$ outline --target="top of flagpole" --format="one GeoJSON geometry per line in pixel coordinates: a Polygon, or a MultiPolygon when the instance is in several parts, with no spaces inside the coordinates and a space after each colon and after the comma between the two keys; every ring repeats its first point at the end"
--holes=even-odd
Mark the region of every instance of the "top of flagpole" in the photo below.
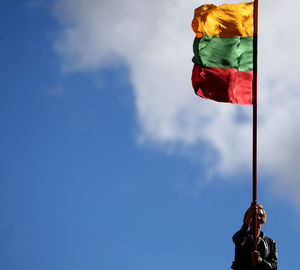
{"type": "Polygon", "coordinates": [[[258,0],[254,0],[254,17],[253,15],[254,19],[254,34],[256,34],[257,36],[258,32],[258,2],[259,2],[258,0]]]}

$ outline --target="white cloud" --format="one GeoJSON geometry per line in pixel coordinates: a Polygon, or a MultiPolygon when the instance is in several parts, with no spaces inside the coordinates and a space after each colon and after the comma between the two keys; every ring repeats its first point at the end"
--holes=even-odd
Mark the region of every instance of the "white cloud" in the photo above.
{"type": "MultiPolygon", "coordinates": [[[[170,0],[163,1],[153,0],[126,1],[118,0],[107,1],[95,0],[56,0],[56,13],[62,24],[62,29],[54,45],[56,50],[62,58],[63,69],[67,71],[77,71],[93,69],[116,64],[120,60],[125,61],[131,69],[131,78],[134,88],[136,100],[136,107],[141,129],[139,138],[143,141],[153,141],[161,143],[185,145],[189,147],[195,145],[200,141],[208,143],[219,155],[220,159],[215,169],[219,172],[229,175],[244,169],[250,170],[252,133],[251,128],[251,107],[205,101],[195,96],[190,83],[192,64],[192,43],[194,35],[190,27],[194,9],[202,3],[198,1],[170,0]],[[243,122],[236,119],[241,115],[245,116],[243,122]]],[[[299,30],[300,26],[297,22],[297,12],[300,4],[294,0],[288,2],[281,0],[276,1],[266,0],[261,2],[260,15],[259,57],[259,163],[261,168],[274,177],[274,188],[293,198],[300,197],[300,184],[297,178],[300,173],[299,159],[298,155],[300,148],[300,129],[299,125],[300,111],[300,77],[298,76],[300,51],[298,49],[299,30]]],[[[211,1],[217,5],[223,1],[211,1]]]]}

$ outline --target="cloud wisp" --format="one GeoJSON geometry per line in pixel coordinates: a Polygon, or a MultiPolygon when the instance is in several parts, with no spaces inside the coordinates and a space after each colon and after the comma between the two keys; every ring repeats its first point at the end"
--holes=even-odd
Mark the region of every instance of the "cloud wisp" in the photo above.
{"type": "MultiPolygon", "coordinates": [[[[156,0],[150,2],[145,0],[131,1],[114,0],[110,1],[94,0],[57,0],[55,8],[56,16],[61,22],[62,28],[54,44],[54,48],[61,57],[63,71],[83,71],[116,65],[120,61],[125,62],[129,67],[136,100],[136,109],[140,126],[139,138],[143,142],[152,141],[160,144],[183,145],[190,149],[200,142],[207,143],[219,156],[214,168],[218,172],[228,176],[242,170],[250,170],[251,164],[252,123],[251,106],[224,104],[202,100],[194,95],[190,81],[192,65],[192,44],[194,35],[190,27],[194,9],[200,5],[200,1],[167,0],[163,2],[156,0]]],[[[300,129],[299,125],[300,111],[300,77],[296,75],[299,68],[297,41],[298,24],[294,22],[300,4],[294,0],[289,1],[288,6],[284,0],[273,1],[267,0],[261,2],[260,15],[259,58],[259,142],[259,164],[263,171],[272,176],[274,189],[296,200],[300,197],[300,184],[297,178],[300,172],[298,153],[300,149],[300,129]]],[[[220,5],[223,1],[211,1],[220,5]]]]}

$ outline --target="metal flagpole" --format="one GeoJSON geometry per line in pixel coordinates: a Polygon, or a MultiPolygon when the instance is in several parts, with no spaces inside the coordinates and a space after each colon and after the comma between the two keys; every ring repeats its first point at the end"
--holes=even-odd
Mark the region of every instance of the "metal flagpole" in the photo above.
{"type": "MultiPolygon", "coordinates": [[[[258,35],[258,0],[254,0],[254,8],[253,12],[254,24],[253,47],[253,103],[253,196],[252,207],[257,207],[257,69],[258,35]]],[[[253,242],[253,251],[257,251],[257,213],[255,213],[254,221],[253,242]]]]}

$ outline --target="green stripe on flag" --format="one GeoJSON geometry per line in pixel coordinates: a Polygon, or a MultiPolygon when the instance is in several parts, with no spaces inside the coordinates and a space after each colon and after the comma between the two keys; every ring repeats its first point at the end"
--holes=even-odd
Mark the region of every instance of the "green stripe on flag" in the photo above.
{"type": "Polygon", "coordinates": [[[194,53],[193,62],[200,65],[221,68],[233,68],[237,69],[241,71],[248,71],[253,70],[253,36],[247,37],[236,36],[234,37],[221,37],[205,35],[201,38],[195,38],[193,46],[194,53]]]}

